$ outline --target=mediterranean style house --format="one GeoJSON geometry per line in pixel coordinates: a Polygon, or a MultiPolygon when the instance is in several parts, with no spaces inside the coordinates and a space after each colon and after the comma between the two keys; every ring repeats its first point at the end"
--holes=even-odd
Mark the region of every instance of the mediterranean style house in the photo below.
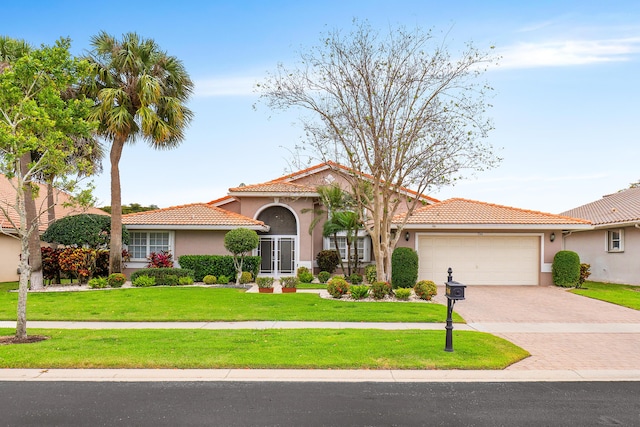
{"type": "Polygon", "coordinates": [[[581,262],[591,264],[591,275],[588,280],[604,282],[640,285],[640,264],[638,260],[640,253],[640,188],[630,188],[603,197],[595,201],[564,212],[563,215],[586,219],[593,224],[593,228],[585,230],[573,230],[566,232],[563,238],[566,249],[577,252],[580,257],[581,262]]]}
{"type": "MultiPolygon", "coordinates": [[[[297,268],[303,266],[316,270],[315,260],[319,250],[335,248],[333,242],[322,236],[322,223],[310,228],[317,210],[321,204],[317,186],[332,184],[343,185],[354,172],[343,166],[332,162],[327,162],[263,183],[231,188],[227,195],[209,202],[177,206],[122,216],[130,234],[128,272],[144,267],[149,253],[164,250],[170,251],[176,260],[182,255],[209,254],[227,254],[223,241],[225,233],[233,228],[242,227],[256,230],[261,238],[256,254],[262,257],[260,274],[278,277],[294,274],[297,268]]],[[[590,229],[592,224],[587,220],[462,199],[440,201],[402,188],[401,197],[418,198],[422,206],[414,212],[402,230],[398,245],[414,248],[419,256],[419,278],[441,283],[447,279],[447,268],[452,267],[455,280],[467,285],[552,285],[551,264],[555,253],[562,249],[562,233],[590,229]]],[[[358,253],[363,265],[373,263],[370,238],[362,231],[358,239],[358,253]]],[[[338,235],[337,241],[342,257],[347,258],[345,237],[338,235]]]]}

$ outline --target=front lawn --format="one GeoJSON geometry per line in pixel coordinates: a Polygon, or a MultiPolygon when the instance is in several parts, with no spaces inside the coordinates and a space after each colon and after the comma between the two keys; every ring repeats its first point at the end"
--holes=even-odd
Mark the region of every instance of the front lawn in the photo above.
{"type": "MultiPolygon", "coordinates": [[[[69,321],[296,321],[394,322],[444,322],[446,318],[446,307],[436,303],[401,302],[355,302],[324,299],[315,294],[296,293],[292,294],[268,294],[246,293],[242,290],[198,287],[154,287],[101,290],[97,291],[30,293],[27,300],[27,320],[69,321]]],[[[0,320],[15,320],[18,294],[6,291],[16,287],[5,283],[0,289],[6,292],[0,292],[0,320]]],[[[463,322],[462,318],[454,312],[454,322],[463,322]]]]}
{"type": "Polygon", "coordinates": [[[570,290],[573,293],[608,302],[640,311],[640,286],[635,286],[619,284],[615,284],[596,282],[587,282],[583,283],[583,288],[570,290]]]}
{"type": "MultiPolygon", "coordinates": [[[[45,335],[51,338],[37,343],[0,346],[0,368],[187,368],[257,368],[370,369],[502,369],[528,356],[527,352],[503,339],[481,332],[454,331],[454,353],[444,352],[445,331],[429,331],[409,330],[397,331],[345,329],[341,330],[308,329],[296,330],[95,330],[29,329],[30,335],[45,335]]],[[[14,330],[0,328],[0,335],[13,335],[14,330]]]]}

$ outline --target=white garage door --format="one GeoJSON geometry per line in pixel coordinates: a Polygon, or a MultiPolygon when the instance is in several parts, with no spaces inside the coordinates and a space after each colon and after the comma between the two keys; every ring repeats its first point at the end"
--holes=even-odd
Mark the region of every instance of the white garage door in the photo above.
{"type": "Polygon", "coordinates": [[[491,234],[480,235],[423,235],[418,238],[419,272],[419,280],[432,280],[439,285],[447,281],[447,271],[450,266],[453,271],[453,280],[466,285],[539,285],[540,260],[539,236],[526,236],[491,234]]]}

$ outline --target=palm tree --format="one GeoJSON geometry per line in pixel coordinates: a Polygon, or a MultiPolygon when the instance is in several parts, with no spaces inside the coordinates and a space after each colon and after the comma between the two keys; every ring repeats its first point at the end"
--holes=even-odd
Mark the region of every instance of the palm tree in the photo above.
{"type": "Polygon", "coordinates": [[[193,115],[186,103],[193,89],[193,84],[181,61],[161,50],[153,40],[142,38],[135,33],[124,34],[121,41],[103,32],[91,38],[92,50],[86,58],[92,65],[93,78],[85,84],[84,91],[96,101],[92,117],[100,122],[99,134],[111,142],[110,156],[111,172],[111,221],[110,272],[121,272],[122,266],[121,213],[121,189],[119,163],[125,143],[132,143],[140,136],[154,149],[168,149],[178,146],[184,138],[184,132],[193,115]]]}

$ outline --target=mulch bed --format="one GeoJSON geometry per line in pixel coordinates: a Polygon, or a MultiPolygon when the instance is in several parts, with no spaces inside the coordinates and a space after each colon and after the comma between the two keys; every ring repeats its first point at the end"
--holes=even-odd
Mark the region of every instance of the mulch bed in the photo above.
{"type": "Polygon", "coordinates": [[[49,337],[41,335],[29,335],[23,339],[19,339],[14,335],[12,336],[0,336],[0,345],[20,344],[24,344],[35,343],[43,341],[49,339],[49,337]]]}

